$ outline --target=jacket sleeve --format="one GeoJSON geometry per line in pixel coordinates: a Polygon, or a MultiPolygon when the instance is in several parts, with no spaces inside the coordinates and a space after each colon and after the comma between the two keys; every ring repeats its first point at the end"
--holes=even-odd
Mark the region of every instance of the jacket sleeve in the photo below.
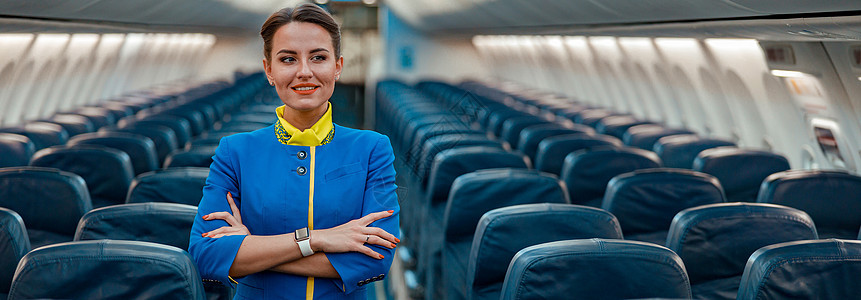
{"type": "MultiPolygon", "coordinates": [[[[383,229],[399,238],[399,208],[395,183],[394,154],[388,137],[383,135],[378,140],[370,154],[362,210],[362,216],[375,212],[394,210],[393,215],[370,224],[369,226],[383,229]]],[[[371,282],[383,279],[388,272],[394,257],[395,249],[391,249],[370,245],[373,250],[383,255],[384,259],[375,259],[359,252],[336,253],[326,253],[327,257],[342,279],[333,281],[340,289],[348,294],[371,282]]]]}
{"type": "Polygon", "coordinates": [[[239,181],[228,144],[228,138],[222,138],[214,156],[203,192],[203,196],[198,206],[198,211],[195,217],[190,235],[189,252],[194,260],[203,279],[212,279],[217,280],[228,286],[235,287],[235,281],[229,277],[229,270],[246,235],[225,236],[220,238],[201,237],[202,234],[224,226],[229,226],[227,222],[222,220],[205,221],[201,217],[210,213],[223,211],[230,212],[231,210],[226,199],[227,192],[230,192],[237,206],[241,208],[241,195],[239,191],[239,181]]]}

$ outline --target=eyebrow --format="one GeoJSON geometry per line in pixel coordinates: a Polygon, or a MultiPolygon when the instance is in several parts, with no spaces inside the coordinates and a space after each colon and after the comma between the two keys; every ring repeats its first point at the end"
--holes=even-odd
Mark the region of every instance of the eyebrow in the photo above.
{"type": "MultiPolygon", "coordinates": [[[[293,55],[297,55],[298,54],[296,51],[284,49],[280,49],[276,54],[284,53],[293,55]]],[[[329,52],[329,50],[324,48],[317,48],[312,50],[311,49],[310,53],[325,52],[329,52]]]]}

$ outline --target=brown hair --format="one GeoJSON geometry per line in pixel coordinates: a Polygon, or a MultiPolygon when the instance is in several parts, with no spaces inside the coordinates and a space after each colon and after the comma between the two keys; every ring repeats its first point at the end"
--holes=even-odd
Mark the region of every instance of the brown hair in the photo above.
{"type": "Polygon", "coordinates": [[[340,56],[340,29],[338,25],[330,14],[318,6],[310,3],[305,3],[292,8],[288,7],[280,10],[272,14],[263,24],[260,33],[264,43],[264,55],[267,61],[271,61],[272,40],[276,31],[281,27],[292,22],[304,22],[318,25],[325,29],[330,35],[334,49],[336,58],[340,56]]]}

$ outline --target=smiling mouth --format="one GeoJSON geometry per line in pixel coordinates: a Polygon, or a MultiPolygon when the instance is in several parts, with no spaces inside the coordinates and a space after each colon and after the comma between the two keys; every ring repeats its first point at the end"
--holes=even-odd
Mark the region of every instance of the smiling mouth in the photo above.
{"type": "Polygon", "coordinates": [[[308,86],[306,87],[294,87],[293,89],[297,91],[308,91],[318,88],[315,86],[308,86]]]}
{"type": "Polygon", "coordinates": [[[319,86],[297,86],[290,88],[296,93],[302,95],[309,95],[315,93],[319,86]]]}

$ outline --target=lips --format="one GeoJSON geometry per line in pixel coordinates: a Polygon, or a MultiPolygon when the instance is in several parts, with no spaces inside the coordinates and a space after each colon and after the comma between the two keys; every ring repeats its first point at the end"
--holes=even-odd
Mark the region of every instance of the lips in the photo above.
{"type": "Polygon", "coordinates": [[[318,85],[310,84],[298,84],[291,87],[291,89],[296,93],[302,95],[308,95],[312,94],[318,90],[319,86],[318,85]]]}

